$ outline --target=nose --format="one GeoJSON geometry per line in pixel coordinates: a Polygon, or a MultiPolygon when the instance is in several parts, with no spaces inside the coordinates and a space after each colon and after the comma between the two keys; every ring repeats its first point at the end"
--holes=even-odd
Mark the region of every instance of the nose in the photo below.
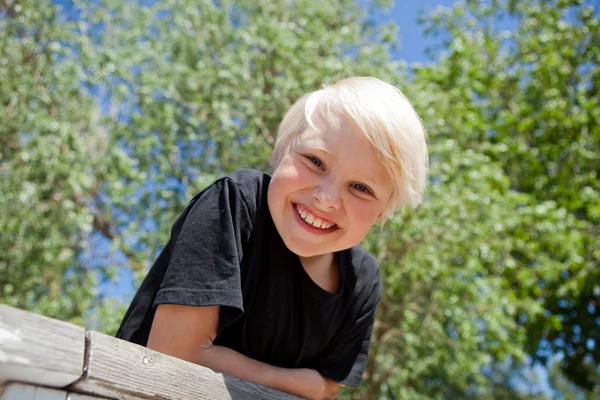
{"type": "Polygon", "coordinates": [[[339,209],[341,204],[340,192],[335,183],[336,182],[326,181],[315,187],[313,191],[313,196],[322,207],[326,208],[330,208],[339,209]]]}

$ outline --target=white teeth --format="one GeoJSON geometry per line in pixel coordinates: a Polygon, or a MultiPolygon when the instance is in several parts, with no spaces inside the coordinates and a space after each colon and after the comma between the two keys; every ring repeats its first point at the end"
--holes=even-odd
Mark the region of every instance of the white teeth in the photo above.
{"type": "Polygon", "coordinates": [[[305,219],[306,217],[306,211],[302,209],[302,210],[298,208],[297,210],[298,214],[303,218],[301,219],[305,219]]]}
{"type": "Polygon", "coordinates": [[[327,229],[334,225],[332,224],[331,224],[322,219],[311,214],[305,209],[304,209],[299,206],[297,206],[297,211],[300,216],[308,223],[317,228],[323,229],[327,229]]]}

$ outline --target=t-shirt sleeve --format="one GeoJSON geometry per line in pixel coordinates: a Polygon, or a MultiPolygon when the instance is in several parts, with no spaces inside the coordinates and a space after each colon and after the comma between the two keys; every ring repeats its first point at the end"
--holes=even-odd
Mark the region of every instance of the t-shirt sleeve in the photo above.
{"type": "Polygon", "coordinates": [[[241,287],[241,263],[244,245],[247,241],[252,228],[251,218],[244,197],[236,183],[228,179],[221,179],[204,190],[191,201],[190,208],[175,243],[167,270],[154,302],[154,306],[161,304],[176,304],[190,306],[203,306],[220,305],[219,333],[243,313],[243,301],[241,287]]]}
{"type": "Polygon", "coordinates": [[[363,373],[366,367],[377,306],[381,297],[382,291],[381,277],[377,268],[377,275],[359,296],[363,301],[359,302],[359,309],[350,320],[344,322],[344,326],[338,333],[329,347],[325,356],[321,361],[318,370],[323,376],[348,386],[355,387],[360,385],[363,373]]]}

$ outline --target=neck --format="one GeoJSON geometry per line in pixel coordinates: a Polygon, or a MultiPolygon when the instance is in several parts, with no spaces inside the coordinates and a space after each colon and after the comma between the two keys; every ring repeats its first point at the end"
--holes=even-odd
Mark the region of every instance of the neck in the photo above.
{"type": "Polygon", "coordinates": [[[334,253],[329,253],[325,254],[319,255],[314,256],[306,257],[299,256],[301,263],[305,270],[321,270],[328,269],[335,266],[335,260],[334,253]]]}
{"type": "Polygon", "coordinates": [[[330,292],[334,293],[338,291],[339,287],[340,273],[334,253],[323,254],[323,255],[308,257],[299,257],[303,268],[315,283],[323,289],[330,292]]]}

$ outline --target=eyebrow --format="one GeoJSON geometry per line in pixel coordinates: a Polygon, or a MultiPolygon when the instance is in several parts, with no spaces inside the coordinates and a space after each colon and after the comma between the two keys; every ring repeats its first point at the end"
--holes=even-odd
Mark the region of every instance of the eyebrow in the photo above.
{"type": "Polygon", "coordinates": [[[320,145],[316,145],[308,143],[305,142],[298,145],[298,147],[303,148],[308,148],[321,151],[328,154],[328,155],[332,157],[337,158],[337,156],[331,151],[324,147],[320,145]]]}

